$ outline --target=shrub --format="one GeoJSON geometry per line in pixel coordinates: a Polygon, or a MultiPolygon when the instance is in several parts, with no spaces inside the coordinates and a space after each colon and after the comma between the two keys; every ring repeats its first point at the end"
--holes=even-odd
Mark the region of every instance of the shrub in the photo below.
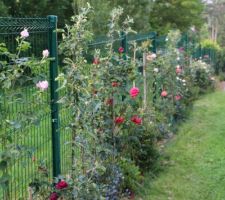
{"type": "Polygon", "coordinates": [[[218,43],[210,39],[206,39],[202,41],[201,40],[201,44],[200,42],[202,48],[214,50],[216,52],[222,51],[221,50],[221,48],[218,43]]]}

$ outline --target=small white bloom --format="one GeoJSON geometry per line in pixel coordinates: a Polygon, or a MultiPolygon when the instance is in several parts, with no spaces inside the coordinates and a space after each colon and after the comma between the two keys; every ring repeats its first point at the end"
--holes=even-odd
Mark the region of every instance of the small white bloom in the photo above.
{"type": "Polygon", "coordinates": [[[177,57],[177,61],[181,60],[180,59],[180,57],[177,57]]]}
{"type": "Polygon", "coordinates": [[[49,56],[49,52],[47,49],[45,51],[44,49],[42,53],[43,57],[43,58],[47,58],[49,56]]]}
{"type": "Polygon", "coordinates": [[[196,32],[195,26],[193,26],[189,29],[193,32],[196,32]]]}
{"type": "Polygon", "coordinates": [[[184,79],[181,81],[184,83],[187,81],[184,79]]]}
{"type": "Polygon", "coordinates": [[[168,38],[166,38],[165,41],[168,41],[168,38]]]}
{"type": "Polygon", "coordinates": [[[159,69],[158,68],[154,68],[153,71],[157,73],[159,72],[159,69]]]}

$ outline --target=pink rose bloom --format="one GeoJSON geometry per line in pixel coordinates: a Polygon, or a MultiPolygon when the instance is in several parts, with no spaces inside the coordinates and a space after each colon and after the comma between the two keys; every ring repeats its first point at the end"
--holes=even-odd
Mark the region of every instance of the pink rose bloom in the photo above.
{"type": "Polygon", "coordinates": [[[118,51],[120,52],[118,53],[123,53],[124,52],[124,48],[123,47],[119,47],[118,51]]]}
{"type": "Polygon", "coordinates": [[[140,92],[139,88],[135,87],[133,87],[131,88],[129,93],[130,93],[131,98],[135,98],[139,93],[140,92]]]}
{"type": "Polygon", "coordinates": [[[47,89],[48,87],[48,81],[44,80],[46,81],[39,81],[36,85],[36,87],[43,91],[47,89]]]}
{"type": "Polygon", "coordinates": [[[166,92],[165,90],[161,92],[161,96],[164,97],[166,97],[168,95],[167,90],[166,92]]]}
{"type": "Polygon", "coordinates": [[[29,33],[27,29],[25,28],[22,32],[21,30],[20,36],[21,34],[21,38],[25,39],[25,38],[29,37],[29,33]]]}
{"type": "Polygon", "coordinates": [[[184,52],[184,47],[180,47],[179,50],[180,52],[184,52]]]}
{"type": "Polygon", "coordinates": [[[122,124],[124,121],[125,120],[124,117],[119,116],[121,117],[116,117],[114,121],[116,124],[122,124]]]}
{"type": "Polygon", "coordinates": [[[49,52],[47,49],[45,51],[44,49],[42,53],[43,57],[43,58],[47,58],[49,56],[49,52]]]}
{"type": "Polygon", "coordinates": [[[63,189],[68,187],[68,183],[66,181],[62,180],[56,184],[55,188],[59,190],[63,189]]]}
{"type": "Polygon", "coordinates": [[[151,54],[148,54],[146,57],[146,58],[148,61],[152,61],[153,60],[157,57],[155,53],[151,54]]]}
{"type": "Polygon", "coordinates": [[[182,98],[181,95],[176,95],[175,98],[176,101],[182,100],[180,99],[182,98]]]}
{"type": "Polygon", "coordinates": [[[142,118],[141,118],[137,116],[133,116],[131,119],[132,122],[138,125],[142,124],[142,118]]]}
{"type": "Polygon", "coordinates": [[[182,69],[179,67],[176,68],[176,73],[179,74],[182,72],[182,69]]]}
{"type": "Polygon", "coordinates": [[[58,194],[55,192],[54,192],[50,195],[49,200],[57,200],[58,198],[58,194]]]}

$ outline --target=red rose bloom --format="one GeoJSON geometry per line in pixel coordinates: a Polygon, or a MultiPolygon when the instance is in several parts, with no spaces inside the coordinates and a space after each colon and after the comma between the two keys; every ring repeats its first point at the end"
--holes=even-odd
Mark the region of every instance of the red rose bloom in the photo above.
{"type": "Polygon", "coordinates": [[[57,183],[55,187],[57,187],[55,188],[59,190],[62,189],[67,188],[68,187],[68,183],[66,181],[62,180],[61,181],[57,183]]]}
{"type": "Polygon", "coordinates": [[[119,116],[121,117],[116,117],[114,121],[116,124],[122,124],[124,121],[125,120],[124,117],[119,116]]]}
{"type": "Polygon", "coordinates": [[[58,194],[55,192],[54,192],[50,195],[49,200],[57,200],[58,198],[58,194]]]}
{"type": "Polygon", "coordinates": [[[119,85],[119,83],[117,82],[112,82],[112,87],[118,87],[119,85]]]}
{"type": "Polygon", "coordinates": [[[133,116],[131,119],[132,122],[138,125],[142,124],[142,118],[140,118],[137,116],[133,116]]]}
{"type": "Polygon", "coordinates": [[[124,48],[123,47],[119,47],[118,51],[120,52],[118,53],[123,53],[124,52],[124,48]]]}
{"type": "Polygon", "coordinates": [[[111,98],[106,100],[106,105],[113,105],[113,99],[111,98]]]}
{"type": "Polygon", "coordinates": [[[100,62],[98,58],[94,58],[93,63],[93,64],[97,65],[101,63],[100,62]]]}
{"type": "Polygon", "coordinates": [[[130,93],[131,98],[135,98],[139,93],[140,92],[139,88],[135,87],[131,88],[129,93],[130,93]]]}

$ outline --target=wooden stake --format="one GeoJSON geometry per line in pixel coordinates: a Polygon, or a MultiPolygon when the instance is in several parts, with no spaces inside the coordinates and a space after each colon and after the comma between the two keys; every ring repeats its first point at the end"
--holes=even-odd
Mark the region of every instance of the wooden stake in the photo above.
{"type": "Polygon", "coordinates": [[[143,95],[143,109],[145,110],[147,107],[147,84],[146,69],[146,53],[143,53],[143,80],[144,84],[143,89],[144,90],[143,93],[144,97],[143,95]]]}

